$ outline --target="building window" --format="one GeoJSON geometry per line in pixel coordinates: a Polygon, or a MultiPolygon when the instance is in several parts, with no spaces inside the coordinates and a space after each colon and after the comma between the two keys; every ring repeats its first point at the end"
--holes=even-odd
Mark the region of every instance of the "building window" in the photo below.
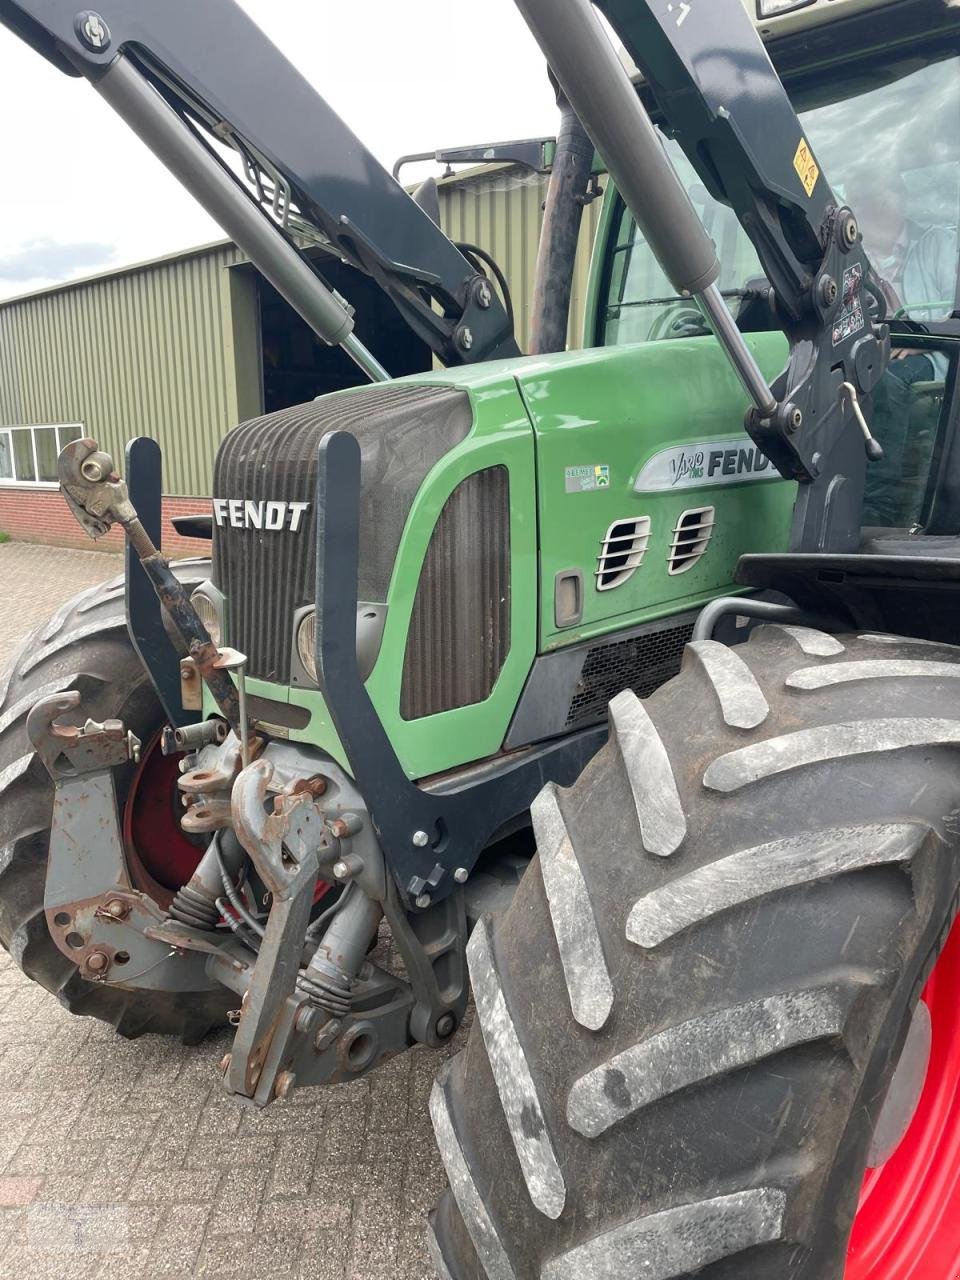
{"type": "Polygon", "coordinates": [[[59,453],[68,442],[82,438],[84,432],[81,424],[61,424],[56,425],[0,427],[0,484],[33,485],[57,485],[57,461],[59,453]]]}

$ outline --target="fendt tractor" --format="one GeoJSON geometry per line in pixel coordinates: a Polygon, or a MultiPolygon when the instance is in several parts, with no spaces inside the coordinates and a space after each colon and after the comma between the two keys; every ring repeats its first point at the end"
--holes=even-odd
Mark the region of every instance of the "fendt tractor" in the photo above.
{"type": "MultiPolygon", "coordinates": [[[[28,638],[3,682],[0,710],[0,935],[21,968],[76,1013],[193,1042],[227,1021],[236,1029],[220,1073],[238,1104],[262,1107],[302,1086],[356,1080],[412,1045],[444,1046],[475,1004],[467,1046],[440,1071],[429,1105],[449,1183],[427,1231],[437,1275],[454,1280],[955,1280],[960,1272],[960,654],[960,411],[957,223],[960,218],[960,5],[947,0],[517,0],[549,63],[562,114],[550,170],[529,354],[519,352],[502,270],[441,233],[431,181],[408,195],[231,0],[111,0],[79,12],[71,0],[0,0],[1,20],[65,73],[86,78],[207,209],[318,336],[352,356],[363,384],[238,425],[218,447],[210,517],[181,521],[180,533],[213,540],[213,560],[166,561],[160,547],[161,450],[133,437],[122,466],[92,439],[71,440],[58,461],[63,498],[94,538],[119,524],[126,538],[126,577],[76,597],[28,638]],[[378,285],[435,359],[434,371],[392,380],[389,356],[360,342],[350,306],[306,250],[312,245],[378,285]],[[582,209],[605,186],[582,351],[564,350],[582,209]]],[[[515,142],[476,153],[527,162],[535,147],[515,142]]]]}

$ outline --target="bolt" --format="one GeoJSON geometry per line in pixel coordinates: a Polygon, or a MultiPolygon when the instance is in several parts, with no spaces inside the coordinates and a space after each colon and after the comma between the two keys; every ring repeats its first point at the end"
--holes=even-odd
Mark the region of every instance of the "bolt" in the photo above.
{"type": "Polygon", "coordinates": [[[427,893],[423,893],[416,898],[416,907],[424,909],[430,906],[432,901],[431,895],[427,893]]]}
{"type": "Polygon", "coordinates": [[[298,780],[295,784],[293,790],[295,794],[306,793],[310,795],[314,798],[318,798],[326,792],[327,788],[327,780],[320,775],[315,775],[313,778],[298,780]]]}
{"type": "Polygon", "coordinates": [[[333,872],[336,879],[341,880],[349,879],[362,873],[364,869],[364,864],[362,858],[355,854],[349,854],[334,863],[333,872]]]}
{"type": "Polygon", "coordinates": [[[314,1039],[314,1048],[316,1052],[322,1052],[326,1049],[335,1041],[339,1034],[341,1029],[341,1022],[335,1019],[331,1019],[318,1031],[314,1039]]]}
{"type": "Polygon", "coordinates": [[[457,867],[454,872],[454,878],[457,883],[462,884],[468,880],[469,876],[469,872],[467,868],[463,867],[457,867]]]}
{"type": "Polygon", "coordinates": [[[436,1023],[436,1033],[440,1038],[447,1038],[452,1034],[456,1027],[456,1019],[452,1013],[448,1013],[441,1016],[436,1023]]]}
{"type": "Polygon", "coordinates": [[[232,1056],[229,1052],[221,1060],[219,1066],[222,1075],[226,1075],[231,1064],[232,1056]]]}
{"type": "Polygon", "coordinates": [[[472,349],[474,342],[474,336],[472,330],[469,326],[463,326],[457,330],[456,336],[456,340],[461,349],[468,352],[472,349]]]}
{"type": "Polygon", "coordinates": [[[102,973],[106,971],[110,964],[110,960],[105,952],[97,950],[89,953],[85,962],[87,969],[94,973],[102,973]]]}
{"type": "Polygon", "coordinates": [[[485,310],[490,308],[492,301],[492,291],[489,283],[485,280],[481,279],[478,283],[476,290],[476,299],[480,308],[485,310]]]}
{"type": "Polygon", "coordinates": [[[122,920],[129,914],[130,908],[127,903],[119,899],[112,899],[105,904],[104,913],[117,920],[122,920]]]}
{"type": "Polygon", "coordinates": [[[275,1085],[275,1095],[278,1100],[286,1100],[294,1089],[296,1085],[296,1076],[294,1072],[287,1070],[283,1070],[277,1077],[275,1085]]]}
{"type": "Polygon", "coordinates": [[[296,1017],[295,1023],[296,1031],[308,1034],[311,1030],[319,1015],[319,1011],[315,1007],[305,1004],[299,1010],[296,1017]]]}
{"type": "Polygon", "coordinates": [[[429,839],[428,833],[422,830],[416,830],[412,836],[412,842],[415,847],[422,848],[428,845],[429,839]]]}
{"type": "Polygon", "coordinates": [[[798,408],[796,408],[791,415],[790,422],[793,431],[799,430],[803,423],[803,416],[802,411],[798,408]]]}
{"type": "Polygon", "coordinates": [[[104,51],[110,44],[110,34],[109,29],[100,15],[91,11],[86,11],[79,14],[75,21],[75,30],[84,44],[96,51],[104,51]]]}
{"type": "Polygon", "coordinates": [[[328,826],[331,833],[336,839],[343,839],[357,833],[362,827],[362,821],[356,813],[347,812],[329,821],[328,826]]]}
{"type": "Polygon", "coordinates": [[[838,287],[836,281],[829,275],[826,274],[820,278],[819,285],[819,296],[821,304],[826,307],[832,306],[836,301],[838,294],[838,287]]]}
{"type": "Polygon", "coordinates": [[[859,226],[856,218],[852,213],[848,212],[842,219],[840,230],[840,236],[842,247],[849,250],[856,244],[859,234],[859,226]]]}

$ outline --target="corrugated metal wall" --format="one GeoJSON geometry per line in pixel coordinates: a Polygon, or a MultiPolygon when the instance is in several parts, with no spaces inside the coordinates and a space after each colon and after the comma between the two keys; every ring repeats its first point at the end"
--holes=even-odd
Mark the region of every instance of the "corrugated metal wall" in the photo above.
{"type": "MultiPolygon", "coordinates": [[[[490,252],[506,274],[514,300],[517,335],[522,349],[526,350],[543,204],[547,194],[548,177],[512,167],[496,170],[481,170],[441,182],[439,186],[442,228],[451,239],[473,243],[490,252]]],[[[573,289],[568,345],[572,348],[581,346],[590,257],[603,202],[595,200],[585,209],[573,289]]]]}
{"type": "Polygon", "coordinates": [[[128,438],[139,433],[154,436],[162,445],[166,462],[165,491],[189,495],[210,493],[212,459],[218,440],[238,420],[238,391],[229,266],[244,260],[235,246],[227,245],[0,305],[0,426],[79,421],[119,461],[128,438]]]}

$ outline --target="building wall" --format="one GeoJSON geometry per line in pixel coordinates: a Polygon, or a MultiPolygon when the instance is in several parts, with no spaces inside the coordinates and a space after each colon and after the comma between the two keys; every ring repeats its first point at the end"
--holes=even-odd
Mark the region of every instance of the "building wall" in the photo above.
{"type": "Polygon", "coordinates": [[[165,491],[180,495],[209,494],[213,455],[218,439],[239,420],[250,360],[235,357],[236,328],[229,266],[244,259],[234,246],[226,245],[148,266],[109,274],[91,281],[44,292],[0,306],[0,426],[79,422],[118,461],[129,438],[140,434],[156,437],[165,453],[165,491]]]}
{"type": "MultiPolygon", "coordinates": [[[[123,551],[124,537],[119,527],[114,527],[106,536],[94,541],[81,528],[57,489],[37,489],[2,487],[0,491],[0,529],[16,541],[32,542],[107,552],[123,551]]],[[[170,522],[172,517],[191,514],[211,514],[211,501],[200,498],[164,497],[162,507],[162,549],[169,558],[204,556],[211,554],[211,542],[204,540],[187,539],[178,535],[170,522]]]]}

